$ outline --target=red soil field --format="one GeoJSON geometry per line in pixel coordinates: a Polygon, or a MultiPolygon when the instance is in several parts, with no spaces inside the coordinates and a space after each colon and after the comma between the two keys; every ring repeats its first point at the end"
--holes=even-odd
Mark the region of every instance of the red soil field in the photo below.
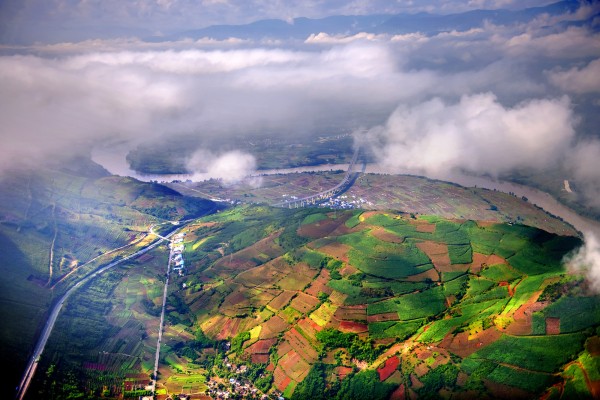
{"type": "Polygon", "coordinates": [[[439,343],[438,347],[443,348],[458,355],[463,358],[467,357],[475,352],[499,339],[503,334],[494,327],[492,327],[479,333],[476,338],[469,340],[469,332],[461,332],[455,335],[450,333],[439,343]]]}
{"type": "Polygon", "coordinates": [[[246,348],[245,352],[249,354],[268,354],[270,349],[278,340],[274,338],[270,339],[259,340],[246,348]]]}
{"type": "Polygon", "coordinates": [[[318,354],[316,350],[311,346],[307,339],[302,336],[294,327],[284,334],[284,338],[288,341],[294,350],[305,360],[309,363],[314,363],[318,358],[318,354]]]}
{"type": "Polygon", "coordinates": [[[299,320],[297,324],[298,329],[302,331],[304,336],[308,337],[311,340],[316,340],[316,333],[322,330],[323,328],[317,324],[310,318],[304,318],[299,320]]]}
{"type": "Polygon", "coordinates": [[[497,255],[493,254],[489,256],[481,253],[473,252],[473,260],[471,264],[465,264],[470,267],[472,273],[476,273],[480,271],[483,263],[488,264],[486,265],[504,264],[508,265],[507,261],[503,258],[497,255]]]}
{"type": "Polygon", "coordinates": [[[291,381],[291,378],[287,376],[279,366],[275,368],[274,375],[274,383],[277,389],[281,391],[284,391],[291,381]]]}
{"type": "Polygon", "coordinates": [[[560,334],[560,318],[557,318],[547,317],[545,321],[546,321],[546,334],[549,335],[556,335],[560,334]]]}
{"type": "Polygon", "coordinates": [[[338,328],[341,331],[345,333],[358,333],[367,332],[369,327],[365,324],[352,321],[341,321],[338,328]]]}
{"type": "Polygon", "coordinates": [[[399,320],[399,318],[398,313],[394,312],[388,312],[390,313],[385,313],[373,315],[368,315],[367,318],[367,322],[370,323],[374,322],[391,321],[395,321],[399,320]]]}
{"type": "Polygon", "coordinates": [[[545,308],[550,303],[546,302],[537,302],[534,300],[538,297],[535,295],[531,298],[517,310],[516,310],[512,316],[514,320],[505,330],[508,333],[512,335],[530,335],[532,332],[532,314],[545,308]]]}
{"type": "Polygon", "coordinates": [[[335,370],[340,380],[343,380],[349,374],[353,371],[353,368],[349,367],[340,366],[335,368],[335,370]]]}
{"type": "Polygon", "coordinates": [[[269,354],[252,354],[251,357],[251,362],[254,364],[267,364],[269,361],[269,354]]]}
{"type": "Polygon", "coordinates": [[[405,400],[406,398],[405,388],[403,384],[402,384],[391,394],[390,399],[391,400],[405,400]]]}
{"type": "Polygon", "coordinates": [[[387,360],[386,361],[383,366],[379,367],[377,370],[381,382],[385,380],[394,373],[394,372],[398,367],[400,363],[400,361],[398,357],[397,356],[393,356],[387,360]]]}

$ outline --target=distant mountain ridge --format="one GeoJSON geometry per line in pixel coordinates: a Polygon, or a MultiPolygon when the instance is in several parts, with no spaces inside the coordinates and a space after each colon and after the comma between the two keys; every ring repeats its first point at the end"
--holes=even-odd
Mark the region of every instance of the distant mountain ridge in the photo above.
{"type": "Polygon", "coordinates": [[[352,35],[362,32],[378,34],[404,34],[417,31],[427,35],[454,30],[466,30],[483,26],[485,22],[496,24],[501,24],[525,22],[543,14],[558,15],[577,10],[580,4],[578,1],[569,0],[555,3],[544,6],[528,8],[520,10],[478,10],[446,15],[426,13],[409,14],[405,13],[389,15],[381,14],[372,15],[336,16],[314,19],[302,17],[294,18],[292,22],[276,19],[266,19],[243,25],[215,25],[200,29],[187,31],[171,36],[152,39],[160,41],[188,38],[197,39],[208,37],[218,40],[224,40],[230,38],[238,38],[255,40],[268,39],[293,40],[303,40],[312,34],[323,32],[332,35],[352,35]]]}

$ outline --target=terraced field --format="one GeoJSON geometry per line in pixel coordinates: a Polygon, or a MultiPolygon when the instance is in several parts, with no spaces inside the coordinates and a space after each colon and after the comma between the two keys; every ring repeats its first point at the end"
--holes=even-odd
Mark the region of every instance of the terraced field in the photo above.
{"type": "MultiPolygon", "coordinates": [[[[162,397],[183,393],[196,398],[228,392],[248,397],[266,393],[292,398],[356,398],[357,393],[369,393],[375,398],[456,396],[466,398],[532,398],[548,395],[566,399],[575,394],[595,397],[600,383],[600,313],[599,300],[582,276],[567,273],[562,263],[563,257],[582,243],[576,236],[561,236],[528,226],[414,215],[390,211],[349,211],[318,209],[289,210],[262,206],[238,206],[201,219],[185,228],[185,275],[171,277],[157,392],[162,397]]],[[[88,293],[93,297],[115,285],[109,306],[100,302],[87,322],[61,331],[62,350],[72,334],[85,337],[90,329],[88,347],[76,349],[78,362],[86,364],[89,388],[108,382],[95,367],[108,368],[108,376],[148,372],[149,346],[157,325],[156,312],[162,269],[160,251],[154,251],[144,260],[88,293]],[[107,329],[91,332],[104,321],[107,329]],[[142,342],[129,340],[137,332],[142,342]]],[[[69,310],[73,319],[85,318],[75,303],[69,310]]]]}
{"type": "MultiPolygon", "coordinates": [[[[251,362],[265,364],[265,373],[273,379],[271,389],[292,397],[296,391],[304,397],[318,375],[333,398],[342,392],[339,386],[355,375],[363,384],[390,385],[397,391],[423,396],[450,392],[492,397],[506,395],[527,398],[574,384],[591,394],[597,382],[581,386],[583,364],[571,365],[578,359],[594,360],[587,367],[591,369],[599,359],[587,350],[586,343],[596,343],[600,323],[599,298],[592,294],[581,277],[566,273],[561,258],[581,243],[577,237],[557,235],[522,225],[506,225],[463,220],[378,211],[269,210],[263,207],[244,207],[211,218],[211,237],[223,243],[232,242],[226,227],[233,221],[243,223],[240,215],[250,216],[249,226],[258,234],[247,248],[226,252],[209,265],[201,264],[179,283],[197,281],[220,286],[204,295],[202,310],[194,314],[196,322],[211,337],[224,341],[246,332],[260,332],[241,345],[241,353],[228,355],[229,362],[236,367],[251,362]],[[559,296],[551,301],[539,299],[548,287],[556,287],[557,282],[562,283],[559,296]],[[379,378],[374,384],[365,373],[376,369],[379,378]],[[272,222],[283,215],[291,222],[278,226],[272,222]],[[322,375],[310,372],[315,365],[327,372],[322,375]],[[257,248],[278,249],[267,255],[257,248]],[[264,253],[262,262],[250,254],[264,253]],[[231,264],[244,266],[233,271],[231,264]],[[447,378],[439,384],[438,374],[447,378]],[[557,328],[546,331],[556,321],[557,328]]],[[[197,293],[178,290],[176,294],[193,309],[197,293]]],[[[225,369],[216,366],[208,374],[228,376],[225,369]]]]}

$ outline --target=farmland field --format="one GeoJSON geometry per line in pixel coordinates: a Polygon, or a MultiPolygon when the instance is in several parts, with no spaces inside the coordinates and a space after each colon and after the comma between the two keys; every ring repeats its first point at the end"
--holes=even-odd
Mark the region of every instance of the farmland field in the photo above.
{"type": "MultiPolygon", "coordinates": [[[[158,387],[166,393],[182,392],[199,395],[233,376],[262,392],[293,396],[296,390],[306,391],[305,380],[317,379],[319,364],[343,385],[373,385],[374,390],[403,390],[411,396],[465,391],[490,396],[505,394],[541,396],[557,383],[571,391],[578,390],[580,372],[567,366],[576,360],[591,369],[598,364],[599,351],[580,356],[587,343],[595,343],[599,330],[598,298],[587,290],[578,276],[570,280],[561,265],[562,257],[580,244],[580,239],[552,234],[530,227],[421,216],[389,211],[354,212],[311,209],[290,210],[248,205],[234,207],[204,218],[188,227],[184,254],[188,261],[186,274],[171,277],[158,387]],[[558,331],[546,330],[547,321],[558,320],[558,331]],[[366,372],[352,375],[353,368],[366,372]]],[[[85,295],[70,304],[67,311],[71,324],[59,323],[59,331],[88,338],[77,347],[68,350],[69,335],[64,333],[52,342],[55,362],[68,357],[73,368],[80,363],[90,366],[85,372],[90,385],[99,385],[98,370],[110,371],[112,390],[116,393],[120,375],[148,372],[157,321],[153,316],[160,301],[162,279],[160,269],[167,261],[158,248],[145,258],[97,281],[85,295]],[[90,300],[108,292],[113,294],[110,301],[90,300]],[[94,304],[92,316],[83,315],[94,304]]]]}

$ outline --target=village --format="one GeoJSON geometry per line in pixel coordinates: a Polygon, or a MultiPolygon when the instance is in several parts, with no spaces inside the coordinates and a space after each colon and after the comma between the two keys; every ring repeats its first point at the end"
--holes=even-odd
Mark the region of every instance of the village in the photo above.
{"type": "Polygon", "coordinates": [[[183,277],[185,264],[183,257],[183,253],[184,247],[183,240],[186,233],[177,233],[173,238],[169,246],[171,250],[170,258],[170,262],[173,267],[173,271],[176,271],[179,275],[183,277]]]}

